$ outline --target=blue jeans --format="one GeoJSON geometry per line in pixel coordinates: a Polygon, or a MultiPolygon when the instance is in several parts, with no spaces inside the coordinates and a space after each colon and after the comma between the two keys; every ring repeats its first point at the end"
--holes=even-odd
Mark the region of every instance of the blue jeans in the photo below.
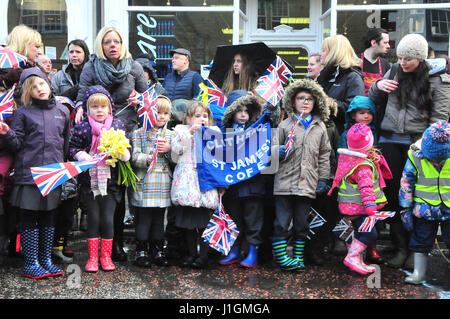
{"type": "Polygon", "coordinates": [[[432,249],[437,232],[439,223],[440,223],[441,227],[442,236],[444,241],[450,250],[450,220],[443,221],[439,221],[427,220],[423,218],[415,218],[415,226],[409,244],[409,250],[414,252],[429,253],[432,249]]]}

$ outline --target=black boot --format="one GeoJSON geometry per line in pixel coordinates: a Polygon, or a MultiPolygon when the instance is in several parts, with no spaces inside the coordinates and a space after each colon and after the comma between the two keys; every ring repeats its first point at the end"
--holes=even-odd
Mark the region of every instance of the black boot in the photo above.
{"type": "Polygon", "coordinates": [[[192,264],[191,267],[195,269],[203,269],[207,267],[208,263],[208,254],[209,246],[206,242],[202,241],[200,241],[200,248],[199,255],[192,264]]]}
{"type": "Polygon", "coordinates": [[[398,268],[402,267],[406,260],[408,256],[408,252],[409,234],[403,226],[401,222],[390,223],[390,233],[393,244],[397,249],[393,257],[388,259],[386,263],[389,267],[398,268]]]}
{"type": "Polygon", "coordinates": [[[113,245],[111,259],[114,261],[119,261],[119,262],[123,261],[127,261],[127,255],[123,248],[123,240],[119,238],[114,237],[113,241],[113,245]]]}
{"type": "Polygon", "coordinates": [[[151,243],[151,254],[153,257],[153,261],[156,265],[161,266],[169,266],[169,263],[166,257],[164,250],[164,240],[152,240],[151,243]]]}
{"type": "Polygon", "coordinates": [[[148,247],[148,242],[146,241],[137,241],[136,248],[136,259],[135,257],[134,265],[138,266],[139,267],[143,267],[150,268],[151,266],[151,260],[148,255],[147,253],[148,247]]]}
{"type": "Polygon", "coordinates": [[[197,245],[196,234],[196,230],[184,229],[185,240],[186,244],[186,255],[185,257],[180,264],[180,267],[191,267],[197,256],[197,245]]]}

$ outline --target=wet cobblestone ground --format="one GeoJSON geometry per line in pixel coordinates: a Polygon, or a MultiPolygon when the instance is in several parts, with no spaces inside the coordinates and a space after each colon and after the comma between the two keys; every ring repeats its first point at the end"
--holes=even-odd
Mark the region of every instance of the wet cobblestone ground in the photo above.
{"type": "MultiPolygon", "coordinates": [[[[128,229],[127,245],[130,250],[127,262],[116,262],[116,270],[112,272],[85,273],[83,269],[87,258],[87,251],[83,232],[76,232],[69,245],[75,252],[73,265],[60,264],[66,271],[63,276],[38,280],[26,278],[22,275],[22,259],[18,258],[9,259],[4,267],[0,269],[0,299],[7,299],[441,299],[450,298],[450,272],[447,268],[448,264],[438,251],[433,251],[429,264],[427,276],[427,284],[416,286],[404,284],[404,279],[407,275],[404,271],[383,266],[380,267],[379,283],[373,280],[371,289],[366,277],[350,272],[341,262],[343,257],[333,256],[325,266],[308,266],[304,273],[282,272],[271,260],[253,269],[245,269],[236,264],[228,266],[220,266],[212,259],[207,269],[197,270],[175,266],[163,267],[153,266],[149,269],[139,268],[133,265],[134,247],[131,234],[128,229]]],[[[378,240],[378,250],[381,252],[386,243],[378,240]]]]}

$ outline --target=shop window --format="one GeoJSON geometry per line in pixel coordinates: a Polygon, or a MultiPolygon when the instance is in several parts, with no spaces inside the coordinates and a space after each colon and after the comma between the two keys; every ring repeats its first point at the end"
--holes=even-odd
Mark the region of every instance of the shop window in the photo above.
{"type": "Polygon", "coordinates": [[[233,6],[233,0],[128,0],[128,5],[131,6],[233,6]]]}
{"type": "Polygon", "coordinates": [[[305,49],[300,47],[296,48],[276,47],[272,47],[271,49],[294,69],[293,76],[294,80],[301,79],[305,78],[307,75],[308,53],[305,49]]]}
{"type": "Polygon", "coordinates": [[[67,44],[67,14],[65,0],[44,0],[40,1],[26,0],[10,0],[8,6],[8,33],[17,25],[24,24],[39,32],[41,34],[43,42],[43,53],[49,56],[52,60],[54,68],[60,68],[62,64],[67,63],[61,59],[67,44]]]}
{"type": "Polygon", "coordinates": [[[170,50],[174,48],[183,48],[187,49],[191,52],[192,58],[190,65],[191,70],[201,71],[202,66],[209,65],[215,54],[217,46],[222,45],[231,45],[233,32],[231,12],[187,12],[154,13],[144,12],[129,12],[129,48],[134,58],[142,53],[151,52],[156,58],[157,69],[159,78],[163,79],[167,73],[171,71],[171,61],[170,50]]]}
{"type": "Polygon", "coordinates": [[[290,26],[294,29],[301,29],[309,27],[309,1],[283,0],[258,0],[258,29],[271,30],[275,27],[282,24],[290,26]]]}

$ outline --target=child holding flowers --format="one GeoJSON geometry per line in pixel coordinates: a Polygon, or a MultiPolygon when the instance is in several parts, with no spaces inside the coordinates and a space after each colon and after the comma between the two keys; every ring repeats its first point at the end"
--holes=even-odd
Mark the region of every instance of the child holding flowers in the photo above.
{"type": "Polygon", "coordinates": [[[137,184],[131,199],[131,203],[136,209],[136,237],[137,241],[135,266],[144,267],[150,267],[151,261],[148,252],[148,245],[150,240],[153,261],[159,266],[167,266],[168,262],[163,251],[164,231],[164,216],[166,208],[170,206],[170,191],[172,179],[172,175],[167,156],[171,148],[170,143],[170,138],[173,132],[167,129],[167,123],[170,118],[171,112],[171,100],[162,95],[157,97],[157,118],[155,127],[148,130],[141,128],[133,132],[132,137],[133,152],[131,161],[136,170],[136,174],[142,179],[137,184]]]}
{"type": "Polygon", "coordinates": [[[108,91],[101,86],[91,86],[86,90],[86,94],[83,102],[87,110],[88,118],[75,125],[69,144],[70,156],[76,160],[81,161],[91,159],[93,155],[103,152],[108,152],[113,159],[103,160],[86,172],[79,175],[78,181],[81,186],[80,191],[80,200],[85,203],[88,213],[88,222],[87,239],[89,258],[85,267],[86,272],[98,272],[98,255],[99,237],[101,237],[101,251],[100,262],[103,270],[108,271],[114,270],[115,266],[112,262],[111,258],[113,235],[113,221],[115,209],[122,196],[122,189],[118,184],[118,168],[114,167],[117,159],[124,162],[130,160],[129,143],[114,143],[126,139],[124,133],[125,126],[121,121],[113,117],[112,111],[114,103],[108,91]],[[108,148],[106,144],[116,144],[115,149],[108,148]]]}
{"type": "Polygon", "coordinates": [[[175,206],[175,226],[184,229],[187,253],[187,255],[180,265],[181,267],[204,268],[207,264],[207,254],[209,246],[201,238],[199,244],[200,248],[199,255],[197,258],[197,241],[203,232],[209,221],[214,209],[216,208],[219,202],[218,193],[216,189],[200,192],[197,173],[196,161],[195,142],[194,135],[196,130],[201,129],[202,126],[210,126],[220,132],[220,130],[217,126],[213,126],[213,121],[212,114],[209,107],[195,101],[190,101],[187,107],[185,120],[184,121],[185,125],[181,124],[174,128],[175,133],[171,140],[172,155],[178,156],[177,163],[174,171],[171,192],[171,198],[172,202],[175,206]]]}

